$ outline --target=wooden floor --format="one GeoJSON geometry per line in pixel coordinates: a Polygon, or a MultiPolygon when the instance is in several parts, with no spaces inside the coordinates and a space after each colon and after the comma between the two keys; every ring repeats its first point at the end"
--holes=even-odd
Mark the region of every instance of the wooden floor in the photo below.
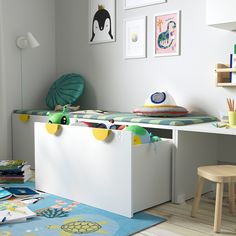
{"type": "Polygon", "coordinates": [[[224,199],[223,207],[222,222],[222,228],[221,233],[214,233],[213,230],[214,206],[214,199],[208,196],[203,196],[201,200],[200,207],[196,218],[190,217],[191,208],[192,204],[192,200],[188,201],[183,204],[177,204],[167,203],[151,209],[148,211],[156,215],[166,217],[167,221],[134,235],[137,236],[158,236],[160,229],[169,231],[180,235],[189,236],[195,236],[218,235],[222,235],[226,236],[236,235],[236,213],[233,214],[229,213],[227,199],[224,199]]]}

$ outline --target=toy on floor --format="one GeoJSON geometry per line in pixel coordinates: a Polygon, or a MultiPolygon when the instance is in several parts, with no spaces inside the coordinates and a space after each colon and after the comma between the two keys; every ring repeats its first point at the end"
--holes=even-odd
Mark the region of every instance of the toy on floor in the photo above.
{"type": "Polygon", "coordinates": [[[133,144],[135,145],[149,143],[158,141],[162,140],[157,136],[155,136],[151,133],[150,133],[144,128],[140,126],[136,125],[133,125],[129,126],[124,129],[125,131],[129,131],[133,133],[134,134],[133,139],[133,144]]]}
{"type": "Polygon", "coordinates": [[[48,123],[56,124],[60,124],[69,125],[70,121],[70,118],[69,117],[67,105],[66,104],[63,108],[63,111],[58,113],[53,113],[53,114],[49,112],[46,114],[49,116],[49,120],[48,123]]]}

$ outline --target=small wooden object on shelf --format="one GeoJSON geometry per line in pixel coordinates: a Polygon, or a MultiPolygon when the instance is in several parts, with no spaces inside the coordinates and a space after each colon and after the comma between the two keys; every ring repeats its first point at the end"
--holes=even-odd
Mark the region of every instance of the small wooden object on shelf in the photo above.
{"type": "Polygon", "coordinates": [[[235,72],[236,74],[236,68],[230,68],[230,65],[226,64],[216,64],[216,70],[215,68],[216,76],[216,86],[221,87],[232,87],[236,86],[236,83],[231,83],[230,78],[230,72],[235,72]]]}

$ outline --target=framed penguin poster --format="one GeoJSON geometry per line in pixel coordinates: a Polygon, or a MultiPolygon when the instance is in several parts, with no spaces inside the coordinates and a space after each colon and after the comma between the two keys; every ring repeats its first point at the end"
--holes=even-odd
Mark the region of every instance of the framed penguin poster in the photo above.
{"type": "Polygon", "coordinates": [[[88,12],[89,20],[89,43],[91,44],[100,43],[111,42],[115,41],[115,0],[89,0],[89,14],[88,12]]]}

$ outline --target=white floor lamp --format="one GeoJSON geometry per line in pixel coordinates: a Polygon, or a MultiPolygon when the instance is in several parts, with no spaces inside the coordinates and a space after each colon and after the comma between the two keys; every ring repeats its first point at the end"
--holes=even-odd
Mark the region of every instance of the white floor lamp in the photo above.
{"type": "Polygon", "coordinates": [[[17,46],[20,50],[20,58],[21,76],[21,108],[22,110],[24,106],[23,105],[23,74],[22,67],[23,69],[22,62],[22,49],[29,48],[27,47],[34,48],[35,48],[41,45],[39,43],[36,39],[32,34],[31,32],[28,32],[26,36],[21,36],[16,39],[16,44],[17,46]]]}

